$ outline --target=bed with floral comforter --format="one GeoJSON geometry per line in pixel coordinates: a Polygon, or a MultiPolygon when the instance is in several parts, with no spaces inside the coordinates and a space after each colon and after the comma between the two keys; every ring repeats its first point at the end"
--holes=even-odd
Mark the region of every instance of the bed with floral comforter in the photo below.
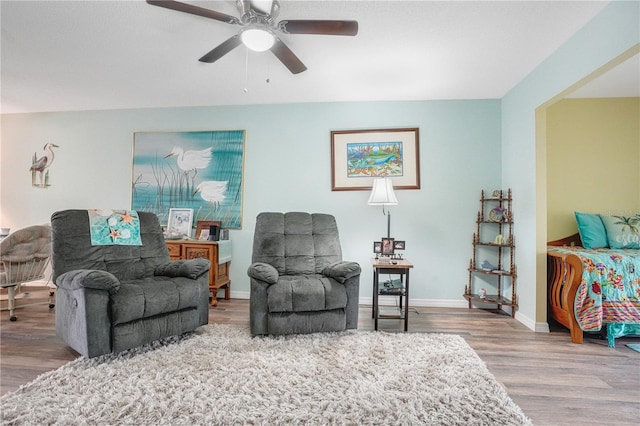
{"type": "Polygon", "coordinates": [[[640,249],[614,249],[608,248],[586,249],[582,247],[565,247],[549,246],[547,251],[550,312],[556,320],[570,329],[573,343],[582,343],[583,331],[599,331],[606,326],[609,346],[614,348],[615,338],[627,335],[640,335],[640,249]]]}

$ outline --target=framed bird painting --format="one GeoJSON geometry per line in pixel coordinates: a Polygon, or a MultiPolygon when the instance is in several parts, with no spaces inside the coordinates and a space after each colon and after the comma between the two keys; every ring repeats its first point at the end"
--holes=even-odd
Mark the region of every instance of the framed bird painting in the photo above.
{"type": "Polygon", "coordinates": [[[193,221],[219,221],[222,228],[240,228],[242,224],[242,198],[243,162],[245,134],[244,130],[225,131],[149,132],[135,132],[133,144],[132,205],[133,210],[147,211],[155,213],[163,225],[168,223],[170,209],[193,209],[194,213],[193,221]]]}

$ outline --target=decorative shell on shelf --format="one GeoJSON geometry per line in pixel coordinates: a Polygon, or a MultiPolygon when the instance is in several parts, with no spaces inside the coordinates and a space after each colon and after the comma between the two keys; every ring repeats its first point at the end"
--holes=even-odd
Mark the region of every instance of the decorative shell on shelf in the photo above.
{"type": "Polygon", "coordinates": [[[503,208],[498,206],[489,211],[489,220],[495,222],[501,222],[503,221],[504,213],[505,210],[503,208]]]}
{"type": "Polygon", "coordinates": [[[485,261],[481,264],[481,268],[484,270],[489,270],[487,271],[495,270],[497,267],[491,264],[488,260],[483,260],[485,261]]]}

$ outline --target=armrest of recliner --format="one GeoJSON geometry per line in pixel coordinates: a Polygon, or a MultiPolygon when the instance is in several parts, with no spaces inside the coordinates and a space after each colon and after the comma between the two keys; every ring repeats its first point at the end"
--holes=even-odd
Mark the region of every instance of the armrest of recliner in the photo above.
{"type": "Polygon", "coordinates": [[[253,262],[246,271],[250,279],[250,327],[252,335],[263,335],[268,334],[268,318],[269,314],[268,303],[268,289],[279,280],[279,274],[276,268],[268,263],[260,262],[253,262]]]}
{"type": "Polygon", "coordinates": [[[98,270],[78,269],[80,270],[74,270],[61,274],[56,281],[56,286],[69,290],[76,290],[82,288],[88,288],[108,291],[111,294],[118,293],[120,286],[120,281],[112,274],[106,271],[98,270]]]}
{"type": "Polygon", "coordinates": [[[196,279],[210,270],[210,264],[209,260],[202,258],[194,258],[196,259],[177,260],[164,263],[157,266],[154,271],[154,275],[159,276],[166,276],[171,278],[180,277],[185,277],[193,279],[196,279]]]}
{"type": "Polygon", "coordinates": [[[360,275],[361,271],[361,268],[359,264],[355,262],[345,261],[339,261],[326,266],[321,273],[324,275],[333,278],[339,282],[344,284],[345,281],[355,276],[360,275]]]}
{"type": "Polygon", "coordinates": [[[279,274],[275,267],[269,264],[260,262],[257,262],[250,265],[247,271],[248,276],[257,280],[265,282],[269,284],[275,284],[278,280],[279,274]]]}

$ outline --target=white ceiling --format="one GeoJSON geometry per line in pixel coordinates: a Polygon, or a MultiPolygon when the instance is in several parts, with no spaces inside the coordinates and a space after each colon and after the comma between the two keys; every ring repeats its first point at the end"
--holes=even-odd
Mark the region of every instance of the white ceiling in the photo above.
{"type": "MultiPolygon", "coordinates": [[[[1,113],[88,110],[154,107],[346,101],[458,99],[499,99],[607,5],[605,1],[337,1],[282,1],[279,19],[346,19],[359,21],[359,34],[355,37],[300,35],[280,35],[282,39],[309,68],[306,72],[294,76],[269,52],[249,53],[241,46],[213,64],[199,63],[198,58],[237,32],[240,27],[147,4],[143,1],[0,1],[1,29],[1,113]]],[[[238,17],[234,0],[222,1],[184,1],[238,17]]]]}

